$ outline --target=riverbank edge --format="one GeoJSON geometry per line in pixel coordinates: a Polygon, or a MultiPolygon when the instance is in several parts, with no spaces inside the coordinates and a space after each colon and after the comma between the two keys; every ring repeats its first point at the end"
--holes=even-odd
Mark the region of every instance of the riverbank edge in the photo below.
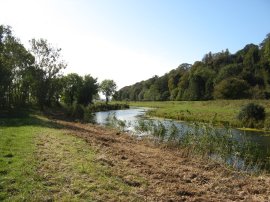
{"type": "MultiPolygon", "coordinates": [[[[163,102],[159,101],[152,101],[150,102],[146,101],[142,101],[138,102],[132,101],[128,102],[120,101],[113,102],[116,103],[125,103],[133,107],[145,107],[151,109],[145,114],[149,117],[158,118],[162,118],[170,120],[180,121],[192,123],[192,122],[209,123],[215,126],[222,127],[229,127],[245,131],[270,132],[270,116],[267,116],[266,120],[264,121],[265,125],[258,124],[262,126],[252,128],[244,127],[242,123],[236,119],[236,117],[241,107],[238,105],[243,105],[250,102],[260,103],[268,110],[267,104],[265,100],[216,100],[212,101],[167,101],[163,102]],[[183,109],[181,103],[203,103],[203,106],[205,106],[209,103],[217,103],[218,109],[214,108],[208,108],[205,116],[196,113],[192,114],[192,105],[187,107],[183,109]],[[219,115],[224,112],[219,112],[223,106],[223,102],[229,103],[231,104],[236,103],[236,107],[232,109],[233,113],[229,113],[228,117],[225,119],[220,118],[219,121],[216,116],[220,116],[219,115]],[[174,109],[178,105],[180,109],[174,109]],[[209,117],[209,112],[211,114],[209,117]],[[163,110],[166,109],[166,112],[163,110]],[[174,110],[173,112],[170,110],[174,110]]],[[[267,114],[270,114],[270,111],[266,111],[267,114]]]]}
{"type": "Polygon", "coordinates": [[[196,199],[204,201],[208,201],[213,199],[222,200],[226,199],[230,200],[235,199],[258,200],[264,198],[263,200],[270,200],[270,187],[266,187],[270,180],[270,175],[265,173],[252,174],[248,172],[236,170],[229,166],[198,155],[187,155],[186,151],[163,144],[158,144],[148,137],[139,140],[135,137],[126,132],[122,132],[114,128],[101,126],[96,124],[86,124],[78,122],[68,122],[56,119],[53,122],[71,130],[74,136],[84,139],[90,146],[97,147],[102,156],[102,161],[106,162],[115,172],[112,172],[133,187],[138,188],[135,192],[144,198],[151,201],[172,199],[192,201],[196,199]],[[203,184],[212,181],[214,188],[220,192],[214,191],[203,184]],[[241,187],[250,186],[244,191],[240,192],[237,188],[241,187]],[[151,161],[149,168],[146,162],[149,160],[151,161]],[[181,183],[180,191],[176,191],[181,183]],[[152,159],[154,159],[156,164],[152,164],[152,159]],[[141,191],[143,185],[146,191],[141,191]],[[191,191],[190,183],[193,183],[191,191]],[[230,189],[234,189],[234,191],[227,191],[230,189]],[[179,165],[179,170],[175,167],[179,165]],[[228,189],[223,194],[224,189],[228,189]],[[220,185],[216,183],[220,181],[220,185]],[[92,134],[87,134],[87,131],[92,134]]]}
{"type": "MultiPolygon", "coordinates": [[[[160,117],[156,116],[148,115],[146,112],[146,115],[144,115],[147,119],[160,120],[177,121],[175,122],[191,124],[196,121],[188,121],[175,119],[163,117],[161,115],[160,117]]],[[[246,130],[246,132],[250,131],[255,132],[260,132],[269,133],[269,134],[266,134],[266,136],[270,136],[270,132],[270,130],[261,129],[257,128],[240,127],[233,127],[233,129],[236,129],[245,132],[246,130]]],[[[211,122],[203,122],[197,121],[198,122],[204,124],[211,124],[216,127],[224,127],[224,124],[214,124],[211,122]]],[[[139,107],[133,106],[131,107],[138,108],[142,108],[150,110],[154,109],[155,108],[139,107]]]]}
{"type": "MultiPolygon", "coordinates": [[[[134,189],[132,194],[142,198],[147,201],[155,201],[159,200],[166,201],[179,201],[183,200],[188,201],[209,201],[213,200],[217,201],[228,200],[248,200],[255,201],[262,200],[266,201],[270,199],[270,189],[268,185],[270,182],[270,177],[264,174],[257,176],[250,175],[243,172],[237,172],[217,163],[193,156],[186,156],[184,152],[161,144],[157,144],[147,139],[140,140],[126,133],[122,133],[117,130],[96,125],[58,119],[57,117],[50,117],[44,120],[42,115],[38,115],[38,119],[45,121],[42,127],[54,127],[56,130],[63,131],[65,135],[75,136],[83,140],[92,148],[97,151],[99,156],[93,163],[99,163],[111,169],[111,175],[134,189]]],[[[87,167],[82,167],[82,174],[86,175],[87,167]]],[[[51,143],[45,140],[45,142],[36,146],[43,146],[51,143]]],[[[59,182],[51,180],[49,183],[55,186],[59,182]]],[[[27,121],[26,125],[37,124],[37,122],[27,121]]],[[[15,119],[13,124],[20,124],[19,119],[15,119]]],[[[50,198],[55,196],[56,192],[51,192],[50,198]]],[[[78,197],[79,195],[71,195],[70,197],[78,197]]],[[[46,159],[47,162],[54,159],[46,159]]],[[[68,180],[64,186],[68,186],[68,180]]],[[[55,169],[58,169],[58,162],[55,169]]],[[[83,177],[84,180],[90,179],[83,177]]],[[[42,173],[46,175],[49,173],[42,173]]]]}

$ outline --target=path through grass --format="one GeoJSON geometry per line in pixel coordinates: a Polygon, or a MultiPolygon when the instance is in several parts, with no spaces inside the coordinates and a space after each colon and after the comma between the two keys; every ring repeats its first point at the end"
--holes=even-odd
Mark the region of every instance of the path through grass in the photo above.
{"type": "Polygon", "coordinates": [[[56,125],[43,118],[37,117],[29,117],[17,119],[0,119],[0,201],[52,201],[56,200],[61,201],[77,201],[92,200],[103,201],[109,199],[117,199],[127,201],[136,199],[136,197],[132,192],[132,187],[129,186],[116,176],[112,174],[110,167],[100,163],[97,159],[99,154],[83,140],[74,136],[66,130],[60,128],[56,125]]]}

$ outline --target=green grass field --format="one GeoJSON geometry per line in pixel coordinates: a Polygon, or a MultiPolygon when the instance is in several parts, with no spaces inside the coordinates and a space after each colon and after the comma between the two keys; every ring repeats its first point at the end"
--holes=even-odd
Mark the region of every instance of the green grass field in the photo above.
{"type": "Polygon", "coordinates": [[[256,127],[261,129],[264,128],[269,130],[270,126],[270,101],[264,100],[214,100],[212,101],[176,101],[154,102],[129,102],[130,106],[150,107],[155,109],[149,111],[148,114],[150,116],[187,121],[211,122],[217,125],[226,125],[228,124],[233,127],[243,127],[243,124],[237,120],[237,116],[242,106],[243,106],[251,102],[255,102],[264,106],[266,110],[266,119],[264,123],[256,127]]]}
{"type": "Polygon", "coordinates": [[[97,157],[97,152],[86,143],[83,139],[76,137],[45,118],[40,116],[31,116],[22,118],[0,118],[0,201],[74,201],[91,200],[103,201],[109,198],[118,198],[127,202],[132,195],[130,187],[111,173],[110,167],[106,167],[95,160],[97,157]]]}

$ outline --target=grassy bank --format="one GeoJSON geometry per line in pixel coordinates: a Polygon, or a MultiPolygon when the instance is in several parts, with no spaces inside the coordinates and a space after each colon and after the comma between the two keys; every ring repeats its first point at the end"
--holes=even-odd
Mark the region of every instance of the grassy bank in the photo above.
{"type": "Polygon", "coordinates": [[[98,160],[99,154],[82,139],[74,136],[59,126],[43,117],[32,116],[21,118],[5,118],[0,119],[0,201],[52,201],[56,200],[65,201],[98,200],[105,200],[109,198],[117,198],[128,201],[129,197],[136,198],[130,193],[132,189],[120,179],[112,174],[110,168],[98,160]]]}
{"type": "Polygon", "coordinates": [[[35,115],[21,118],[0,118],[0,201],[184,201],[225,201],[269,201],[270,191],[269,187],[270,179],[267,175],[252,176],[226,169],[221,165],[195,156],[191,158],[176,149],[161,147],[146,139],[141,141],[127,134],[123,134],[113,130],[94,125],[57,119],[49,120],[42,116],[35,115]]]}
{"type": "Polygon", "coordinates": [[[257,128],[262,129],[264,128],[268,130],[270,129],[270,102],[266,100],[215,100],[211,101],[177,101],[155,102],[131,102],[127,103],[131,106],[135,106],[155,108],[147,112],[149,116],[161,117],[171,119],[186,121],[197,121],[202,122],[213,123],[216,125],[229,125],[233,127],[243,127],[243,125],[237,118],[237,116],[242,106],[243,106],[251,102],[255,102],[264,106],[266,110],[266,119],[264,122],[257,126],[257,128]]]}

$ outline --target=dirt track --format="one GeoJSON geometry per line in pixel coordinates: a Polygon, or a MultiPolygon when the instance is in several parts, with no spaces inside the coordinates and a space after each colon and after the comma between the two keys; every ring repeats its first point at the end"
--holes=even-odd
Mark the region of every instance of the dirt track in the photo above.
{"type": "MultiPolygon", "coordinates": [[[[241,173],[231,171],[216,163],[204,161],[202,160],[184,156],[183,152],[158,146],[147,140],[139,140],[126,134],[121,134],[113,130],[106,129],[100,126],[61,121],[55,121],[66,128],[68,133],[83,138],[86,142],[97,150],[99,155],[98,161],[107,165],[113,170],[113,174],[122,179],[127,184],[136,188],[136,195],[140,196],[147,201],[270,201],[270,176],[261,176],[257,177],[251,176],[241,173]]],[[[118,199],[112,199],[114,202],[118,199]]]]}

